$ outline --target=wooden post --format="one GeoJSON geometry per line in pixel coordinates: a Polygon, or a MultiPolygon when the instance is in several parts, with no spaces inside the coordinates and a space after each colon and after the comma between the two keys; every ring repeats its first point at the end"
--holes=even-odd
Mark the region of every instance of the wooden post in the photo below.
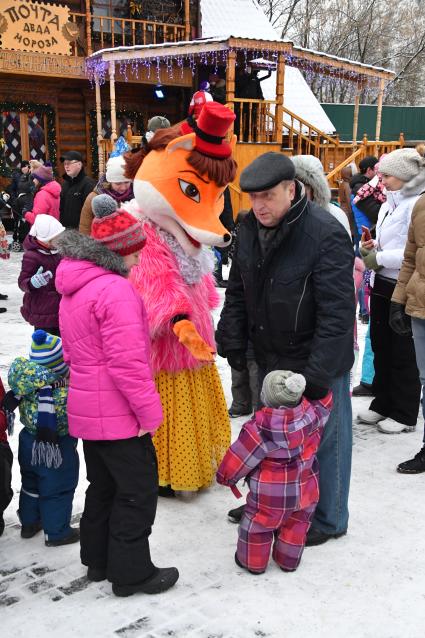
{"type": "Polygon", "coordinates": [[[86,10],[85,27],[87,43],[87,54],[89,57],[92,53],[92,40],[91,17],[92,19],[91,10],[91,4],[90,0],[85,0],[86,10]]]}
{"type": "Polygon", "coordinates": [[[399,138],[400,148],[403,148],[405,143],[404,132],[400,132],[399,138]]]}
{"type": "Polygon", "coordinates": [[[383,97],[385,85],[385,80],[381,77],[380,84],[377,106],[376,129],[375,140],[378,141],[380,140],[381,125],[382,117],[382,113],[383,97]]]}
{"type": "Polygon", "coordinates": [[[24,112],[19,114],[20,124],[21,151],[21,155],[22,159],[27,161],[31,159],[30,155],[29,142],[28,112],[24,112]]]}
{"type": "Polygon", "coordinates": [[[356,146],[357,140],[358,122],[359,112],[360,98],[361,88],[362,87],[358,86],[355,98],[354,113],[353,122],[353,126],[352,141],[354,146],[356,146]]]}
{"type": "Polygon", "coordinates": [[[117,132],[116,109],[115,84],[115,62],[111,60],[109,63],[110,94],[111,123],[112,130],[111,137],[111,142],[113,146],[117,138],[117,132]]]}
{"type": "Polygon", "coordinates": [[[276,103],[277,101],[275,112],[275,141],[281,145],[282,145],[283,119],[284,88],[285,66],[285,58],[283,52],[279,52],[277,62],[276,85],[276,103]]]}
{"type": "Polygon", "coordinates": [[[186,41],[191,40],[191,35],[190,14],[190,0],[184,0],[184,8],[185,30],[185,39],[186,41]]]}
{"type": "Polygon", "coordinates": [[[103,148],[101,143],[102,137],[102,123],[101,100],[101,95],[99,79],[97,75],[95,77],[95,86],[96,108],[96,116],[97,134],[98,156],[98,161],[99,175],[103,173],[105,168],[104,158],[103,153],[103,148]]]}
{"type": "MultiPolygon", "coordinates": [[[[234,101],[235,95],[235,80],[236,58],[236,51],[229,51],[226,69],[226,102],[229,107],[233,110],[235,110],[235,105],[234,101]]],[[[240,121],[240,126],[242,126],[242,115],[241,104],[239,104],[240,112],[239,111],[240,121]]],[[[233,124],[229,133],[229,134],[233,134],[233,124]]]]}

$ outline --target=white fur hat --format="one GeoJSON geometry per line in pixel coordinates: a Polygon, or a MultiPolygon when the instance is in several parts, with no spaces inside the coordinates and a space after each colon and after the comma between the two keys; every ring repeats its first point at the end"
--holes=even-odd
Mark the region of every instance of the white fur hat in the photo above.
{"type": "Polygon", "coordinates": [[[38,214],[35,218],[34,222],[30,229],[29,234],[44,243],[47,243],[58,236],[65,231],[65,227],[55,218],[50,215],[44,214],[38,214]]]}
{"type": "Polygon", "coordinates": [[[117,183],[128,182],[133,181],[124,176],[125,166],[125,161],[122,155],[118,155],[120,156],[110,157],[106,166],[106,181],[109,183],[117,183]]]}

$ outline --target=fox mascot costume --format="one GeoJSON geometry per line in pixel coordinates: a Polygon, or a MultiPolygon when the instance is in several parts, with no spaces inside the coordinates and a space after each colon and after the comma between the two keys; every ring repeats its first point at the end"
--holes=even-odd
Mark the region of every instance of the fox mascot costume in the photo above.
{"type": "Polygon", "coordinates": [[[135,199],[140,210],[146,241],[138,266],[132,268],[131,279],[143,298],[148,316],[152,349],[152,363],[165,418],[154,438],[158,461],[160,495],[173,496],[175,491],[192,492],[211,485],[215,471],[230,443],[230,427],[227,409],[218,372],[214,362],[215,343],[211,310],[218,305],[219,299],[212,275],[214,265],[212,251],[204,246],[227,246],[232,239],[218,219],[223,209],[225,187],[235,178],[237,165],[231,156],[236,137],[228,144],[225,136],[234,119],[233,111],[220,104],[211,101],[205,105],[197,121],[184,122],[167,129],[159,129],[141,151],[126,154],[127,177],[134,180],[133,184],[135,199]]]}

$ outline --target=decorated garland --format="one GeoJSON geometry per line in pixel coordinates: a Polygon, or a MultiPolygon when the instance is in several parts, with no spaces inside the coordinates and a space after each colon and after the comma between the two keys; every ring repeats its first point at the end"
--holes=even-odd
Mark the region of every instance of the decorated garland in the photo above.
{"type": "MultiPolygon", "coordinates": [[[[90,143],[92,163],[92,175],[98,175],[98,158],[97,135],[96,110],[92,110],[89,115],[90,121],[90,143]]],[[[131,122],[138,132],[138,134],[143,134],[145,130],[144,125],[144,116],[140,112],[124,110],[117,110],[117,129],[119,134],[121,123],[124,120],[131,122]]],[[[104,123],[105,119],[111,114],[108,110],[102,110],[102,122],[104,123]]]]}
{"type": "MultiPolygon", "coordinates": [[[[24,112],[31,116],[32,113],[41,113],[46,115],[47,125],[46,136],[47,140],[48,158],[54,169],[56,166],[56,131],[55,112],[51,105],[27,102],[0,101],[0,115],[7,115],[11,112],[16,112],[20,113],[24,112]]],[[[11,177],[13,170],[6,165],[5,147],[3,125],[0,118],[0,140],[3,140],[3,144],[0,144],[0,175],[8,177],[11,177]]]]}

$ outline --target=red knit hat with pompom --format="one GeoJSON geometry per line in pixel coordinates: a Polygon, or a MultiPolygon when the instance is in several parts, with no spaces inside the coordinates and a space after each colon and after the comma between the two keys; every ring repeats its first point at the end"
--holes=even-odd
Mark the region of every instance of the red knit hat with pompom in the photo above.
{"type": "Polygon", "coordinates": [[[122,209],[117,209],[117,205],[114,199],[104,193],[93,198],[92,203],[92,209],[95,216],[92,223],[91,232],[91,236],[96,240],[100,242],[112,251],[124,256],[137,252],[142,249],[145,243],[146,239],[143,233],[141,223],[129,213],[122,209]]]}

